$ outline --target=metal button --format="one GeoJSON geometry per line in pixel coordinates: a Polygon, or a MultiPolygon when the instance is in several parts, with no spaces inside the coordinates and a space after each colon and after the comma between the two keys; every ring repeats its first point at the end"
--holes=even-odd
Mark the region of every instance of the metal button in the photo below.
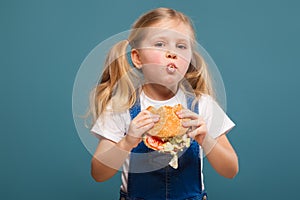
{"type": "Polygon", "coordinates": [[[202,199],[203,200],[207,200],[207,196],[205,194],[202,199]]]}

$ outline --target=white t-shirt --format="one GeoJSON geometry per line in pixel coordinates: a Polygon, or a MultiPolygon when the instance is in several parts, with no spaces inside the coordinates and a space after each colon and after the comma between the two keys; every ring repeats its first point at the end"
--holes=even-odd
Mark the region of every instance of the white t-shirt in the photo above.
{"type": "MultiPolygon", "coordinates": [[[[203,118],[206,123],[208,133],[212,138],[216,138],[232,129],[235,125],[226,114],[214,99],[208,95],[202,95],[199,101],[198,105],[199,115],[203,118]]],[[[98,118],[91,130],[92,133],[99,138],[103,137],[117,143],[122,139],[127,132],[131,121],[129,110],[127,110],[121,113],[119,112],[113,112],[113,109],[109,109],[112,111],[108,111],[98,118]]],[[[187,109],[186,95],[180,89],[175,96],[170,99],[163,101],[157,101],[149,98],[142,92],[140,96],[141,110],[145,109],[149,106],[159,107],[165,105],[173,106],[177,104],[181,104],[187,109]]],[[[127,185],[129,166],[129,162],[130,158],[128,158],[123,165],[122,176],[122,182],[121,189],[125,192],[127,192],[127,185]]],[[[200,153],[200,158],[203,159],[202,147],[200,153]]],[[[203,173],[202,176],[202,184],[204,190],[203,177],[203,173]]]]}

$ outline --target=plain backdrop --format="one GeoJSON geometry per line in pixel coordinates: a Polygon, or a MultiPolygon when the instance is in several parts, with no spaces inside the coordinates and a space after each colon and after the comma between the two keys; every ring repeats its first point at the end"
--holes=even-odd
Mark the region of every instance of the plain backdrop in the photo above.
{"type": "Polygon", "coordinates": [[[74,200],[89,199],[113,200],[118,198],[120,179],[119,174],[103,184],[95,182],[90,175],[90,165],[91,155],[82,143],[75,128],[72,113],[72,91],[76,74],[82,62],[92,49],[102,41],[113,35],[128,29],[137,17],[148,10],[159,7],[170,7],[183,12],[191,18],[196,26],[198,41],[209,53],[217,64],[224,81],[227,97],[227,113],[237,125],[228,136],[239,155],[240,173],[233,179],[226,179],[218,175],[205,159],[205,181],[210,200],[223,199],[233,200],[268,199],[297,199],[300,163],[298,145],[300,137],[299,126],[299,80],[300,68],[299,63],[300,27],[299,23],[300,13],[300,2],[295,0],[259,0],[243,1],[239,0],[215,1],[192,0],[188,1],[148,1],[128,0],[92,1],[26,0],[1,0],[0,5],[0,85],[1,89],[0,108],[1,112],[0,181],[0,199],[7,200],[29,199],[58,200],[72,199],[74,200]]]}

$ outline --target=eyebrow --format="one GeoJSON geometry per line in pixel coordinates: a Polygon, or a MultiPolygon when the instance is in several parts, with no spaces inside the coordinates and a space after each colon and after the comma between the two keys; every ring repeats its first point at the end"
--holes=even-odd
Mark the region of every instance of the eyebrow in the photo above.
{"type": "MultiPolygon", "coordinates": [[[[150,37],[150,40],[168,40],[168,37],[162,36],[157,36],[153,35],[155,36],[150,37]]],[[[177,39],[176,37],[176,42],[190,43],[188,42],[190,41],[184,38],[179,38],[177,39]]]]}

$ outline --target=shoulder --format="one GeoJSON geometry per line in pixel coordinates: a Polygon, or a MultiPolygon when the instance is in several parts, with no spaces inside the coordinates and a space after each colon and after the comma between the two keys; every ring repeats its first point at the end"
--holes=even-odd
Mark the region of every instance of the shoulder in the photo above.
{"type": "Polygon", "coordinates": [[[203,117],[206,122],[208,130],[208,133],[214,138],[218,137],[223,134],[226,133],[234,127],[235,125],[233,121],[227,115],[225,111],[214,98],[209,95],[202,95],[200,99],[199,100],[199,114],[203,117]]]}
{"type": "Polygon", "coordinates": [[[216,103],[213,97],[207,94],[203,94],[203,96],[202,94],[198,101],[199,110],[205,108],[211,107],[212,105],[216,103]]]}
{"type": "Polygon", "coordinates": [[[213,97],[207,94],[202,94],[200,98],[199,99],[199,104],[201,102],[205,102],[214,101],[213,97]]]}
{"type": "Polygon", "coordinates": [[[211,96],[207,94],[203,94],[199,99],[199,107],[204,106],[213,107],[217,107],[225,111],[226,111],[226,101],[221,101],[219,102],[218,100],[211,96]]]}

